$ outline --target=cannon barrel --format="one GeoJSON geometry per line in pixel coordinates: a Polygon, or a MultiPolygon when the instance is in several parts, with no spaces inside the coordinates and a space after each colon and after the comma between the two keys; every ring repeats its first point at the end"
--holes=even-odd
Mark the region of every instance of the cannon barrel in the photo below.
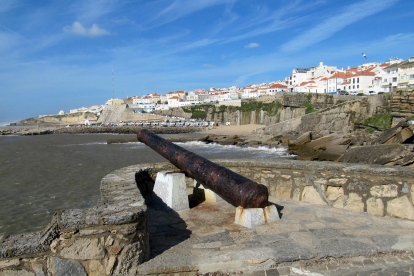
{"type": "Polygon", "coordinates": [[[267,206],[268,202],[268,191],[266,186],[255,182],[228,169],[212,162],[198,155],[168,141],[144,129],[138,132],[137,137],[139,141],[144,143],[165,158],[182,171],[189,177],[195,179],[222,197],[235,206],[240,206],[244,208],[263,208],[267,206]]]}

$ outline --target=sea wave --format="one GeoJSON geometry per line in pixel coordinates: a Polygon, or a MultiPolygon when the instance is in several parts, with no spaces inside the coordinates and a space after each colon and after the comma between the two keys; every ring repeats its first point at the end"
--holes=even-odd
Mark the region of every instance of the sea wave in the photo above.
{"type": "Polygon", "coordinates": [[[3,127],[11,125],[9,124],[14,122],[10,121],[0,121],[0,127],[3,127]]]}

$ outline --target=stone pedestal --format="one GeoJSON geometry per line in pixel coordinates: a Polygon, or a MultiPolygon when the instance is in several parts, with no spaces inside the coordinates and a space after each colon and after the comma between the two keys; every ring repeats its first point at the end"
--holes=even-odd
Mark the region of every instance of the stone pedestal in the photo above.
{"type": "Polygon", "coordinates": [[[262,225],[270,223],[280,219],[277,209],[275,205],[270,205],[264,208],[244,208],[240,206],[236,208],[235,223],[247,227],[251,228],[262,225]]]}
{"type": "MultiPolygon", "coordinates": [[[[270,223],[280,219],[279,214],[275,205],[271,205],[264,208],[247,208],[247,209],[240,207],[236,207],[235,223],[250,228],[270,223]]],[[[204,200],[204,202],[213,203],[225,202],[225,200],[216,194],[216,193],[194,180],[194,184],[193,195],[194,195],[201,200],[204,200]]]]}
{"type": "Polygon", "coordinates": [[[200,183],[196,180],[194,180],[194,185],[193,194],[195,195],[206,202],[211,203],[216,203],[225,201],[225,200],[211,190],[203,186],[204,185],[200,183]]]}
{"type": "Polygon", "coordinates": [[[165,172],[158,172],[155,183],[153,192],[169,207],[175,211],[189,210],[189,206],[187,190],[185,180],[185,175],[182,173],[174,173],[163,171],[165,172]]]}

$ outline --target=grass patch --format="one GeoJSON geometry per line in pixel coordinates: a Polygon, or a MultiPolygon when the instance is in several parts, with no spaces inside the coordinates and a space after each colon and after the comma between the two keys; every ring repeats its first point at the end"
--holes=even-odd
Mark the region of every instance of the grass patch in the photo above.
{"type": "Polygon", "coordinates": [[[392,123],[392,117],[390,114],[386,113],[387,114],[378,114],[368,118],[364,121],[365,124],[386,129],[390,128],[390,127],[392,123]]]}
{"type": "Polygon", "coordinates": [[[303,102],[303,106],[307,108],[306,109],[305,114],[308,114],[316,111],[313,107],[313,105],[309,102],[303,102]]]}

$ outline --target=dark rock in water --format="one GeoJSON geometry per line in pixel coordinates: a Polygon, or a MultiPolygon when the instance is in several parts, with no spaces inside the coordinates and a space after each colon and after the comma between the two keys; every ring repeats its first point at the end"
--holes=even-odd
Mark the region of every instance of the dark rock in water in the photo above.
{"type": "Polygon", "coordinates": [[[208,143],[217,143],[221,145],[241,145],[243,144],[245,140],[240,138],[236,135],[231,136],[223,135],[210,135],[204,140],[208,143]]]}
{"type": "Polygon", "coordinates": [[[353,147],[347,150],[343,156],[339,160],[339,162],[352,163],[377,164],[380,165],[398,165],[405,166],[410,165],[414,163],[414,154],[407,149],[404,145],[398,144],[386,144],[384,145],[376,145],[360,147],[353,147]]]}

